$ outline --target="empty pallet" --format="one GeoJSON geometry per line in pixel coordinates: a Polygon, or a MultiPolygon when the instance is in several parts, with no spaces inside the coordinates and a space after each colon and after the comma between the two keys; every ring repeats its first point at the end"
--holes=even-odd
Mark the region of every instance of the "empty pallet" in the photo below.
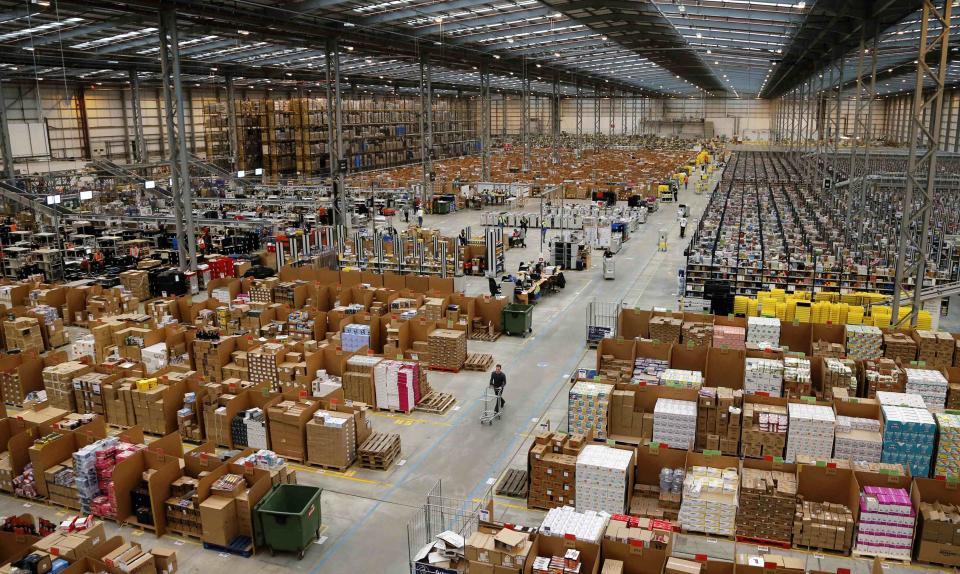
{"type": "Polygon", "coordinates": [[[456,401],[455,397],[449,393],[445,393],[434,391],[430,391],[415,408],[416,410],[434,414],[444,414],[456,401]]]}
{"type": "Polygon", "coordinates": [[[468,353],[467,358],[463,366],[463,368],[467,370],[484,372],[488,370],[493,363],[493,359],[492,355],[484,353],[468,353]]]}
{"type": "Polygon", "coordinates": [[[361,467],[377,470],[387,470],[399,455],[401,450],[399,434],[390,434],[378,432],[374,432],[361,446],[358,451],[358,460],[361,467]]]}
{"type": "Polygon", "coordinates": [[[496,495],[515,498],[526,498],[528,491],[528,474],[526,470],[516,469],[509,469],[503,476],[497,486],[495,491],[496,495]]]}

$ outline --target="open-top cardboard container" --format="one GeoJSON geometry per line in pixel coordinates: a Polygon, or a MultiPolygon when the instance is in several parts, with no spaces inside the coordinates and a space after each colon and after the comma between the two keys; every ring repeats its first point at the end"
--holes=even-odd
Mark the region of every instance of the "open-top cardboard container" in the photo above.
{"type": "Polygon", "coordinates": [[[571,535],[565,537],[549,536],[538,534],[534,539],[530,551],[524,564],[523,574],[532,574],[534,559],[539,556],[549,557],[556,556],[563,556],[568,549],[577,549],[580,553],[581,564],[579,574],[597,574],[600,564],[600,545],[594,543],[578,540],[571,535]]]}
{"type": "Polygon", "coordinates": [[[814,325],[810,323],[781,321],[780,326],[780,347],[785,351],[802,353],[808,356],[810,355],[812,347],[811,339],[814,325]]]}
{"type": "MultiPolygon", "coordinates": [[[[917,526],[914,537],[914,558],[921,561],[955,568],[960,567],[960,546],[932,540],[924,540],[924,522],[919,510],[920,503],[924,502],[929,503],[939,502],[956,506],[960,506],[960,490],[956,481],[950,481],[924,478],[915,478],[911,486],[911,498],[914,508],[918,513],[917,526]]],[[[932,535],[927,538],[940,538],[932,535]]],[[[956,528],[953,535],[955,540],[956,534],[956,528]]]]}
{"type": "Polygon", "coordinates": [[[617,334],[625,339],[649,338],[649,322],[652,316],[652,312],[648,310],[630,309],[622,309],[618,317],[618,327],[617,334]]]}
{"type": "Polygon", "coordinates": [[[798,496],[806,500],[817,502],[827,502],[844,505],[851,510],[854,526],[859,520],[859,509],[860,487],[853,470],[837,468],[835,463],[826,462],[815,465],[797,465],[798,487],[798,496]]]}
{"type": "Polygon", "coordinates": [[[670,359],[670,368],[699,372],[705,374],[707,370],[708,356],[710,349],[706,347],[691,346],[683,344],[675,343],[671,345],[672,349],[670,359]]]}
{"type": "Polygon", "coordinates": [[[708,347],[708,353],[704,381],[705,386],[716,387],[725,387],[737,390],[743,388],[746,352],[742,350],[708,347]]]}
{"type": "Polygon", "coordinates": [[[623,574],[661,574],[668,558],[672,553],[672,535],[670,541],[664,549],[650,547],[639,540],[631,540],[626,542],[603,537],[601,541],[601,561],[612,560],[623,562],[623,574]]]}

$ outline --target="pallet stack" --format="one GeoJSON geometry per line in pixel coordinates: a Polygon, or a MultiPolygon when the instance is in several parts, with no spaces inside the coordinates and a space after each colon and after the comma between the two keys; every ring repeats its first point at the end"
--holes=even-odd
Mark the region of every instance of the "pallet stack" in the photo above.
{"type": "Polygon", "coordinates": [[[753,458],[776,457],[783,456],[785,452],[788,423],[787,409],[780,405],[771,405],[759,403],[745,402],[743,407],[742,436],[742,453],[744,457],[753,458]]]}
{"type": "Polygon", "coordinates": [[[147,271],[137,270],[129,270],[120,273],[119,277],[122,285],[139,301],[143,301],[150,298],[150,294],[149,275],[147,271]]]}
{"type": "Polygon", "coordinates": [[[850,359],[832,358],[824,358],[822,373],[824,396],[825,400],[832,400],[834,397],[834,389],[842,389],[846,390],[848,396],[856,396],[858,385],[856,374],[856,362],[850,359]]]}
{"type": "Polygon", "coordinates": [[[266,343],[246,353],[248,371],[248,379],[254,383],[267,383],[273,387],[278,384],[280,377],[280,364],[284,361],[285,349],[284,345],[276,343],[266,343]]]}
{"type": "Polygon", "coordinates": [[[537,435],[528,453],[528,464],[529,472],[528,507],[546,510],[567,506],[576,506],[576,459],[587,441],[585,435],[574,435],[546,432],[537,435]]]}
{"type": "Polygon", "coordinates": [[[711,345],[714,337],[714,328],[712,324],[708,323],[688,322],[684,322],[682,328],[682,342],[689,347],[707,347],[711,345]]]}
{"type": "Polygon", "coordinates": [[[719,348],[744,349],[745,345],[745,328],[734,326],[714,325],[714,331],[713,346],[719,348]]]}
{"type": "Polygon", "coordinates": [[[12,350],[16,349],[23,352],[34,350],[40,353],[44,352],[44,345],[39,321],[35,318],[29,317],[18,317],[13,320],[4,322],[4,335],[7,349],[12,350]]]}
{"type": "Polygon", "coordinates": [[[890,359],[882,358],[863,361],[863,369],[868,398],[875,398],[879,392],[889,392],[898,393],[903,392],[905,385],[904,378],[901,371],[896,362],[890,359]]]}
{"type": "Polygon", "coordinates": [[[882,436],[880,432],[880,421],[875,419],[843,416],[837,416],[837,421],[835,443],[835,457],[848,460],[880,463],[882,456],[882,436]]]}
{"type": "Polygon", "coordinates": [[[869,359],[875,359],[883,356],[882,348],[883,340],[883,334],[879,327],[868,325],[846,325],[846,341],[847,357],[858,360],[869,359]]]}
{"type": "Polygon", "coordinates": [[[790,398],[798,398],[812,395],[812,383],[810,361],[804,358],[788,356],[784,358],[783,391],[783,396],[790,398]]]}
{"type": "Polygon", "coordinates": [[[375,432],[359,447],[357,454],[359,465],[365,468],[376,470],[387,470],[399,456],[401,451],[400,435],[375,432]]]}
{"type": "Polygon", "coordinates": [[[906,489],[889,487],[865,486],[860,496],[860,513],[857,531],[856,554],[910,560],[914,540],[915,514],[910,494],[906,489]]]}
{"type": "Polygon", "coordinates": [[[467,352],[466,335],[464,331],[445,329],[436,329],[429,334],[430,367],[435,369],[456,372],[461,369],[466,359],[467,352]]]}
{"type": "Polygon", "coordinates": [[[794,528],[794,516],[796,508],[797,484],[796,475],[788,472],[762,470],[743,467],[741,477],[739,506],[736,523],[738,536],[760,541],[789,544],[794,528]]]}
{"type": "Polygon", "coordinates": [[[680,526],[687,531],[726,536],[732,536],[736,533],[735,519],[737,508],[739,480],[737,468],[722,469],[703,466],[693,466],[688,469],[684,482],[682,501],[679,516],[680,526]]]}
{"type": "Polygon", "coordinates": [[[884,357],[889,359],[898,360],[903,364],[908,364],[915,360],[917,355],[917,345],[913,338],[903,332],[895,331],[883,334],[884,357]]]}
{"type": "Polygon", "coordinates": [[[598,439],[605,439],[607,435],[607,422],[609,418],[609,407],[614,385],[578,381],[570,390],[568,396],[568,428],[572,433],[586,434],[592,430],[598,439]]]}
{"type": "Polygon", "coordinates": [[[704,387],[699,390],[699,401],[696,443],[697,450],[717,450],[726,455],[738,456],[738,448],[741,431],[742,392],[723,387],[704,387]]]}
{"type": "Polygon", "coordinates": [[[73,379],[92,371],[92,367],[77,361],[69,361],[48,367],[43,370],[43,380],[47,395],[49,405],[72,412],[77,412],[76,405],[76,400],[74,392],[73,379]]]}
{"type": "Polygon", "coordinates": [[[919,330],[915,330],[915,338],[918,344],[918,360],[924,362],[926,367],[938,369],[953,366],[953,360],[955,341],[949,333],[941,331],[919,330]]]}

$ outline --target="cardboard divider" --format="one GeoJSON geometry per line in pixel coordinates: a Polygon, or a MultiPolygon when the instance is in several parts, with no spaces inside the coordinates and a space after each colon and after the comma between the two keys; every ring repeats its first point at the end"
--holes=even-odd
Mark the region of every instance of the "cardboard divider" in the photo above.
{"type": "Polygon", "coordinates": [[[705,374],[707,370],[709,347],[693,347],[682,344],[672,344],[672,348],[670,358],[670,368],[701,372],[705,374]]]}
{"type": "Polygon", "coordinates": [[[494,332],[503,332],[503,320],[502,313],[504,308],[509,301],[505,298],[492,298],[486,295],[475,298],[475,303],[476,317],[481,320],[484,326],[492,324],[494,332]]]}
{"type": "Polygon", "coordinates": [[[246,482],[247,490],[237,496],[222,510],[214,509],[213,514],[224,514],[221,521],[213,522],[205,518],[203,522],[204,534],[202,540],[222,545],[222,541],[209,534],[214,533],[229,540],[238,534],[255,539],[252,530],[253,518],[252,514],[255,506],[269,491],[272,485],[269,472],[250,466],[244,466],[228,462],[216,468],[199,480],[197,492],[198,499],[201,504],[201,515],[203,516],[203,505],[212,495],[211,489],[214,483],[225,474],[235,474],[243,476],[246,482]]]}
{"type": "Polygon", "coordinates": [[[635,360],[636,356],[636,341],[629,339],[615,338],[617,339],[605,338],[600,341],[597,349],[596,358],[596,369],[601,371],[602,362],[604,356],[611,356],[615,359],[628,361],[632,364],[635,360]]]}
{"type": "Polygon", "coordinates": [[[845,325],[839,324],[829,324],[813,323],[811,329],[811,344],[815,342],[821,341],[846,345],[846,329],[845,325]]]}
{"type": "Polygon", "coordinates": [[[598,574],[600,563],[600,545],[593,543],[576,539],[538,534],[533,541],[530,552],[524,564],[523,574],[532,574],[534,558],[541,556],[549,557],[556,556],[563,556],[567,549],[573,548],[580,552],[580,574],[598,574]]]}
{"type": "Polygon", "coordinates": [[[44,473],[47,469],[72,457],[74,452],[86,445],[106,437],[105,428],[101,426],[81,431],[59,431],[62,435],[39,447],[32,444],[27,450],[29,461],[33,467],[34,476],[37,494],[41,498],[47,498],[49,494],[44,473]]]}
{"type": "Polygon", "coordinates": [[[920,503],[939,503],[947,505],[960,506],[960,489],[955,481],[949,481],[924,478],[914,478],[911,485],[911,501],[918,514],[913,557],[917,560],[955,568],[960,567],[960,550],[958,546],[946,541],[954,538],[954,528],[934,530],[932,526],[928,528],[925,524],[925,516],[919,511],[920,503]]]}
{"type": "Polygon", "coordinates": [[[852,512],[854,525],[859,521],[859,504],[860,488],[853,470],[838,468],[830,462],[816,465],[798,465],[797,469],[798,483],[798,497],[815,502],[828,502],[845,506],[852,512]]]}
{"type": "Polygon", "coordinates": [[[665,565],[673,550],[672,535],[666,547],[661,549],[648,546],[639,541],[624,542],[620,540],[615,540],[605,537],[601,541],[601,554],[602,562],[609,560],[616,560],[623,563],[622,574],[661,574],[665,565]]]}
{"type": "Polygon", "coordinates": [[[738,390],[743,388],[746,352],[742,350],[708,347],[704,384],[711,387],[725,387],[738,390]]]}
{"type": "Polygon", "coordinates": [[[8,564],[19,560],[31,552],[33,544],[38,541],[40,537],[27,534],[21,534],[10,532],[0,532],[0,564],[8,564]]]}
{"type": "Polygon", "coordinates": [[[792,352],[799,352],[805,355],[810,355],[812,347],[812,335],[815,324],[793,321],[795,322],[780,321],[780,346],[792,352]]]}
{"type": "Polygon", "coordinates": [[[686,468],[686,462],[689,451],[669,448],[664,444],[654,443],[650,445],[642,445],[637,448],[635,478],[635,484],[652,485],[660,485],[660,471],[664,468],[686,468]]]}

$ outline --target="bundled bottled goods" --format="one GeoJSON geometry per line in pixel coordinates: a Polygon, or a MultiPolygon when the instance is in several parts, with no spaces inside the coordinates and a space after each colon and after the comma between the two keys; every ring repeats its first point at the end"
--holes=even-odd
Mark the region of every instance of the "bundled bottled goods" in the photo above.
{"type": "Polygon", "coordinates": [[[703,384],[703,375],[700,371],[696,371],[677,369],[667,369],[660,374],[660,385],[691,389],[700,389],[703,384]]]}
{"type": "Polygon", "coordinates": [[[860,510],[856,541],[856,550],[865,554],[895,557],[910,559],[914,540],[915,514],[909,493],[906,489],[874,486],[865,486],[860,497],[860,510]]]}
{"type": "Polygon", "coordinates": [[[780,360],[748,357],[745,362],[744,391],[749,394],[764,394],[777,397],[781,396],[784,372],[784,363],[780,360]]]}
{"type": "Polygon", "coordinates": [[[942,372],[934,370],[908,368],[904,370],[906,381],[905,389],[907,393],[917,394],[922,397],[927,408],[931,410],[942,410],[946,403],[947,394],[949,385],[942,372]]]}
{"type": "Polygon", "coordinates": [[[570,389],[568,397],[568,423],[571,433],[585,434],[592,431],[597,438],[605,440],[609,415],[610,399],[614,389],[613,385],[579,381],[570,389]]]}
{"type": "Polygon", "coordinates": [[[630,380],[631,384],[644,385],[655,385],[659,384],[661,376],[669,367],[669,362],[665,360],[639,357],[634,362],[633,374],[630,380]]]}

